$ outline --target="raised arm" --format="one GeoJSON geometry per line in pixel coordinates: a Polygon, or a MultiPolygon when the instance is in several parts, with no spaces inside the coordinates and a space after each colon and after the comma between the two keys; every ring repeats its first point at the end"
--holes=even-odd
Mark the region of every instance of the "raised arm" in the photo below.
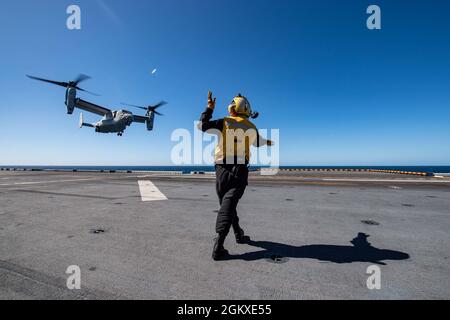
{"type": "Polygon", "coordinates": [[[201,114],[200,121],[198,127],[201,131],[206,132],[207,130],[214,129],[221,131],[222,131],[223,127],[223,119],[213,120],[211,120],[212,116],[215,106],[216,98],[212,99],[212,93],[210,90],[208,93],[208,105],[205,111],[201,114]]]}

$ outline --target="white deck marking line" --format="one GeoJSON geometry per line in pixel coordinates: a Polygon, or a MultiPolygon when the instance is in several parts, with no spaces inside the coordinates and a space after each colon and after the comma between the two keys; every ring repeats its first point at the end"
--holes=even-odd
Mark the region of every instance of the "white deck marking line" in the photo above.
{"type": "Polygon", "coordinates": [[[321,180],[326,181],[335,181],[356,182],[399,182],[424,183],[450,183],[450,181],[436,180],[430,180],[410,179],[359,179],[329,178],[324,178],[321,180]]]}
{"type": "Polygon", "coordinates": [[[169,199],[149,180],[138,180],[139,187],[142,201],[154,201],[163,200],[167,200],[169,199]]]}

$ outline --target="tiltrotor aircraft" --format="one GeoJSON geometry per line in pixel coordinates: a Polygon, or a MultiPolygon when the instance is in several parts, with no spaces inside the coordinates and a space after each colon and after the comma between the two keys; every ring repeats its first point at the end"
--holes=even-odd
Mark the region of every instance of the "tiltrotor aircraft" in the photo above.
{"type": "Polygon", "coordinates": [[[114,111],[89,102],[81,99],[77,97],[77,90],[86,92],[97,95],[93,93],[78,87],[78,84],[90,78],[91,77],[81,74],[73,81],[65,82],[60,82],[36,77],[28,75],[27,76],[32,79],[46,82],[61,86],[66,88],[65,100],[65,104],[67,108],[67,113],[72,114],[75,108],[78,108],[104,117],[97,122],[91,124],[83,122],[83,115],[81,112],[79,125],[81,129],[82,126],[95,128],[95,132],[106,133],[117,133],[117,135],[121,137],[126,128],[134,122],[145,123],[148,131],[154,130],[153,129],[155,114],[162,115],[162,114],[155,110],[167,103],[163,101],[153,106],[141,107],[142,106],[128,105],[129,106],[136,107],[147,111],[145,116],[134,115],[132,112],[125,110],[118,110],[114,111]]]}

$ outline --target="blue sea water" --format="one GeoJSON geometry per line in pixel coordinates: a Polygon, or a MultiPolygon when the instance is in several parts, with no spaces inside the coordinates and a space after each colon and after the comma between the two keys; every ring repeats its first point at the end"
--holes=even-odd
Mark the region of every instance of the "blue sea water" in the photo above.
{"type": "MultiPolygon", "coordinates": [[[[143,171],[181,171],[184,173],[188,173],[192,171],[214,171],[214,166],[19,166],[9,165],[7,166],[0,166],[2,168],[33,169],[38,169],[75,170],[120,170],[143,171]]],[[[323,168],[338,169],[369,169],[392,170],[438,173],[450,173],[450,166],[279,166],[283,169],[297,169],[312,168],[319,169],[323,168]]],[[[256,169],[261,167],[254,166],[250,169],[256,169]]]]}

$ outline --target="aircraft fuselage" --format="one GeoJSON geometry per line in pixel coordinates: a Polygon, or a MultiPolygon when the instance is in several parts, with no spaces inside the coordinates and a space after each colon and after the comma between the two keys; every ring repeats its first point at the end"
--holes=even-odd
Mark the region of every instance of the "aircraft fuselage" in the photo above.
{"type": "Polygon", "coordinates": [[[124,110],[120,110],[116,111],[113,111],[111,115],[107,115],[101,120],[93,124],[96,132],[105,133],[119,133],[123,132],[126,128],[128,126],[133,122],[133,116],[131,112],[124,110]]]}

